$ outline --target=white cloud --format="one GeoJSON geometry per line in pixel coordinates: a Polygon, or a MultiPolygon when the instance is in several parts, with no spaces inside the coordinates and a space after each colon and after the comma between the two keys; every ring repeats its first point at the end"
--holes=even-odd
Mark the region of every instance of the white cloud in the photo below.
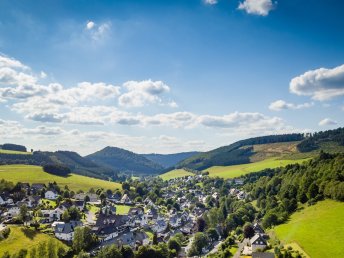
{"type": "Polygon", "coordinates": [[[246,11],[246,13],[251,14],[263,16],[267,16],[274,6],[271,0],[245,0],[244,2],[240,2],[240,3],[237,9],[246,11]]]}
{"type": "Polygon", "coordinates": [[[123,84],[123,87],[127,89],[127,92],[123,94],[119,97],[119,105],[127,107],[141,107],[147,105],[147,104],[160,103],[162,102],[160,95],[170,91],[170,87],[161,81],[143,80],[145,81],[129,81],[123,84]]]}
{"type": "Polygon", "coordinates": [[[313,99],[321,101],[329,100],[340,96],[344,96],[344,65],[342,65],[332,69],[322,68],[308,71],[305,73],[292,79],[290,83],[290,90],[293,94],[311,96],[313,99]]]}
{"type": "Polygon", "coordinates": [[[204,0],[204,3],[211,5],[214,5],[218,3],[218,0],[204,0]]]}
{"type": "Polygon", "coordinates": [[[313,106],[315,104],[313,103],[307,103],[299,104],[289,103],[283,100],[278,100],[273,102],[269,105],[269,109],[274,111],[278,111],[290,109],[294,110],[299,109],[309,108],[313,106]]]}
{"type": "Polygon", "coordinates": [[[86,29],[89,30],[91,30],[95,25],[96,24],[92,21],[88,21],[86,25],[86,29]]]}
{"type": "Polygon", "coordinates": [[[329,118],[326,118],[324,119],[319,122],[319,126],[326,126],[337,125],[338,123],[338,122],[333,120],[329,118]]]}

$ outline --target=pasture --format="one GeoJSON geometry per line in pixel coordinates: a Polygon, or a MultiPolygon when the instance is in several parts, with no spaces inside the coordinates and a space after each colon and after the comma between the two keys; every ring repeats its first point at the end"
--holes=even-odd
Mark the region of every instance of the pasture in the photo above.
{"type": "Polygon", "coordinates": [[[55,182],[59,185],[63,187],[67,185],[70,190],[76,191],[80,190],[87,191],[91,188],[97,189],[99,188],[115,190],[116,189],[121,189],[121,184],[114,182],[107,181],[84,176],[81,175],[71,174],[69,176],[65,177],[58,176],[44,172],[42,167],[29,165],[4,165],[0,167],[0,179],[4,179],[15,183],[19,182],[36,183],[42,183],[47,184],[50,182],[55,182]]]}
{"type": "Polygon", "coordinates": [[[342,222],[344,215],[344,202],[339,202],[331,200],[320,201],[314,206],[307,207],[291,215],[290,220],[286,223],[275,227],[272,232],[283,244],[289,245],[296,244],[306,252],[311,257],[318,258],[335,257],[342,257],[344,250],[343,240],[344,238],[344,225],[342,222]]]}
{"type": "Polygon", "coordinates": [[[170,171],[160,175],[158,176],[165,181],[176,178],[178,178],[186,176],[194,176],[194,174],[183,169],[177,169],[170,171]]]}
{"type": "Polygon", "coordinates": [[[48,241],[51,239],[60,247],[67,249],[67,246],[58,240],[53,237],[46,234],[36,232],[32,229],[24,227],[18,226],[10,226],[10,233],[8,237],[0,242],[0,257],[2,257],[5,252],[9,252],[9,254],[13,255],[21,249],[27,249],[28,251],[35,246],[37,248],[39,243],[48,241]]]}
{"type": "Polygon", "coordinates": [[[214,166],[206,169],[203,171],[208,171],[210,177],[220,177],[226,179],[234,178],[237,177],[254,172],[257,172],[268,168],[272,168],[283,167],[289,164],[302,163],[302,162],[307,160],[308,159],[288,160],[283,160],[275,159],[271,158],[273,159],[268,159],[252,163],[236,165],[228,166],[214,166]]]}

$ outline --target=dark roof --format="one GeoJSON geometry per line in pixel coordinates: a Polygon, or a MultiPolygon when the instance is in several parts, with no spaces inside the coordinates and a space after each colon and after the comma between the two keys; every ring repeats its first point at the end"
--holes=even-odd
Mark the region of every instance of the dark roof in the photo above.
{"type": "Polygon", "coordinates": [[[96,222],[95,229],[99,234],[110,234],[114,232],[118,231],[118,228],[123,227],[129,220],[129,216],[127,215],[107,214],[100,213],[96,222]]]}
{"type": "Polygon", "coordinates": [[[55,233],[61,233],[68,234],[72,232],[74,232],[75,227],[80,226],[81,224],[81,222],[74,221],[70,221],[72,222],[61,224],[57,224],[55,228],[55,233]]]}
{"type": "Polygon", "coordinates": [[[274,258],[274,254],[273,253],[265,252],[253,252],[252,254],[252,258],[274,258]]]}

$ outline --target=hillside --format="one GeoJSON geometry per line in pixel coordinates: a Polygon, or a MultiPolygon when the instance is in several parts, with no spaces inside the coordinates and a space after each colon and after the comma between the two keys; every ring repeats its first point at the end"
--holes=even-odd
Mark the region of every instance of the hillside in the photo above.
{"type": "Polygon", "coordinates": [[[74,152],[66,151],[48,152],[44,152],[38,151],[31,153],[21,153],[10,151],[2,151],[0,154],[0,165],[21,164],[35,165],[42,166],[48,164],[62,164],[70,168],[73,173],[88,176],[105,179],[111,177],[115,179],[118,177],[116,171],[110,168],[103,167],[85,158],[74,152]]]}
{"type": "Polygon", "coordinates": [[[136,175],[143,174],[153,174],[157,173],[163,169],[162,165],[157,164],[141,155],[122,149],[115,147],[107,147],[103,149],[90,155],[86,156],[87,159],[101,166],[107,167],[121,172],[127,172],[132,173],[136,175]]]}
{"type": "MultiPolygon", "coordinates": [[[[69,249],[67,245],[53,237],[47,234],[39,233],[29,228],[17,226],[10,226],[10,234],[7,239],[1,241],[0,248],[0,257],[3,257],[4,253],[7,252],[14,257],[14,253],[15,255],[21,249],[26,249],[29,251],[33,248],[38,248],[40,243],[44,242],[48,242],[50,240],[54,241],[55,244],[59,247],[61,247],[66,250],[69,249]]],[[[15,256],[16,258],[20,256],[15,256]]]]}
{"type": "Polygon", "coordinates": [[[176,167],[179,168],[188,167],[186,168],[201,170],[214,166],[225,166],[242,164],[251,163],[251,157],[256,154],[255,150],[253,145],[258,145],[276,143],[296,142],[304,139],[303,134],[287,134],[285,135],[277,135],[258,137],[248,139],[239,141],[227,146],[225,146],[206,152],[193,156],[177,164],[176,167]]]}
{"type": "Polygon", "coordinates": [[[63,186],[67,185],[70,189],[75,191],[80,190],[87,191],[91,188],[99,189],[97,188],[111,189],[113,190],[117,188],[121,190],[121,184],[107,181],[74,174],[70,174],[69,176],[65,177],[58,176],[47,173],[43,171],[42,167],[29,165],[4,165],[0,167],[0,179],[4,179],[15,183],[19,182],[36,183],[42,183],[46,184],[50,182],[55,182],[59,185],[63,186]]]}
{"type": "Polygon", "coordinates": [[[335,257],[341,257],[344,252],[344,246],[342,242],[344,238],[344,225],[341,220],[344,216],[344,203],[331,200],[326,200],[320,202],[313,206],[307,207],[293,214],[287,223],[275,227],[272,232],[283,244],[296,244],[302,248],[310,257],[318,258],[335,257]]]}
{"type": "Polygon", "coordinates": [[[199,152],[182,152],[184,153],[166,154],[154,154],[156,153],[148,154],[141,154],[141,155],[150,160],[160,165],[165,168],[168,168],[174,166],[180,162],[195,155],[199,154],[199,152]]]}
{"type": "Polygon", "coordinates": [[[165,181],[168,180],[172,179],[177,178],[188,176],[194,176],[194,174],[190,172],[183,169],[177,169],[170,171],[163,174],[159,175],[160,178],[165,181]]]}

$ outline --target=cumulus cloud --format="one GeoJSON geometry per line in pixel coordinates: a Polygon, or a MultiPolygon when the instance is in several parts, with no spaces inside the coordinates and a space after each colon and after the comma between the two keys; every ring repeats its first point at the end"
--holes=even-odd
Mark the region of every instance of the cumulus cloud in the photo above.
{"type": "Polygon", "coordinates": [[[289,103],[283,100],[278,100],[273,102],[269,105],[269,109],[274,111],[278,111],[292,109],[292,110],[308,108],[312,107],[315,104],[313,103],[307,103],[299,104],[289,103]]]}
{"type": "Polygon", "coordinates": [[[214,5],[218,3],[218,1],[216,0],[204,0],[204,3],[211,5],[214,5]]]}
{"type": "Polygon", "coordinates": [[[237,9],[246,11],[246,13],[251,14],[263,16],[267,16],[269,13],[274,7],[274,5],[271,0],[245,0],[244,2],[240,2],[240,3],[237,9]]]}
{"type": "Polygon", "coordinates": [[[324,119],[319,122],[319,126],[326,126],[337,125],[338,123],[338,122],[329,118],[326,118],[324,119]]]}
{"type": "Polygon", "coordinates": [[[295,94],[300,95],[311,96],[313,99],[321,101],[329,100],[344,95],[344,65],[342,65],[331,69],[323,68],[308,71],[303,74],[292,79],[290,83],[290,91],[295,94]]]}
{"type": "Polygon", "coordinates": [[[158,103],[162,102],[160,95],[170,91],[170,87],[161,81],[143,80],[145,81],[129,81],[123,84],[123,87],[127,89],[127,92],[123,94],[119,97],[119,105],[127,107],[141,107],[147,104],[158,103]]]}
{"type": "Polygon", "coordinates": [[[91,30],[95,25],[96,24],[92,21],[88,21],[86,24],[86,28],[87,30],[91,30]]]}
{"type": "Polygon", "coordinates": [[[105,38],[109,34],[112,25],[110,21],[99,24],[96,24],[96,23],[92,21],[88,21],[86,24],[85,31],[90,37],[93,41],[99,41],[105,38]]]}

